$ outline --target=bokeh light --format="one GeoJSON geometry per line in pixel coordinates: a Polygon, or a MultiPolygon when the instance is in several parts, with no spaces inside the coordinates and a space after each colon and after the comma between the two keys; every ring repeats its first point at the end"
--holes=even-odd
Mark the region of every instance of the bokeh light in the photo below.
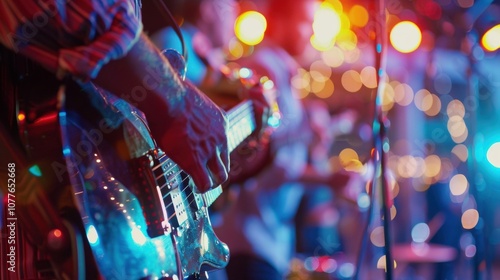
{"type": "Polygon", "coordinates": [[[334,68],[342,65],[344,61],[344,52],[339,48],[335,46],[334,47],[328,50],[321,53],[321,56],[324,63],[329,66],[334,68]]]}
{"type": "Polygon", "coordinates": [[[265,31],[267,27],[267,22],[265,17],[260,13],[256,11],[247,11],[237,17],[234,28],[237,38],[244,43],[248,45],[257,45],[263,40],[265,31]]]}
{"type": "MultiPolygon", "coordinates": [[[[467,146],[466,146],[462,144],[458,144],[457,146],[456,144],[452,150],[452,153],[463,162],[467,162],[466,161],[468,158],[468,151],[467,146]]],[[[497,158],[499,158],[498,156],[497,158]]],[[[500,154],[499,155],[500,157],[500,154]]]]}
{"type": "Polygon", "coordinates": [[[394,26],[390,33],[390,41],[393,47],[398,51],[402,53],[409,53],[414,51],[418,48],[420,44],[422,39],[422,35],[420,30],[418,26],[414,23],[410,21],[402,21],[394,26]]]}
{"type": "Polygon", "coordinates": [[[500,24],[499,24],[486,31],[481,40],[481,43],[486,50],[489,51],[495,51],[499,49],[500,49],[500,24]]]}
{"type": "Polygon", "coordinates": [[[492,164],[494,167],[499,168],[500,168],[500,142],[496,142],[490,146],[487,152],[487,158],[491,165],[492,164]]]}
{"type": "Polygon", "coordinates": [[[351,23],[355,26],[359,27],[363,27],[368,23],[369,17],[368,11],[367,11],[365,7],[358,5],[354,5],[350,10],[348,14],[351,23]]]}
{"type": "Polygon", "coordinates": [[[335,42],[335,38],[339,33],[341,29],[341,20],[339,15],[333,5],[328,2],[323,2],[316,11],[314,15],[314,19],[312,27],[314,33],[311,38],[311,43],[314,48],[320,51],[324,51],[332,48],[335,42]]]}
{"type": "Polygon", "coordinates": [[[372,88],[372,89],[377,87],[377,79],[376,70],[374,67],[370,66],[367,66],[362,69],[360,74],[363,85],[364,85],[368,88],[372,88]]]}
{"type": "Polygon", "coordinates": [[[462,174],[455,174],[451,179],[449,185],[450,191],[453,195],[458,196],[463,194],[467,191],[468,185],[468,181],[466,177],[462,174]]]}
{"type": "Polygon", "coordinates": [[[479,220],[479,212],[475,209],[467,209],[462,215],[461,221],[464,229],[470,229],[474,228],[477,224],[479,220]]]}
{"type": "Polygon", "coordinates": [[[361,89],[362,85],[361,77],[359,73],[357,71],[353,70],[348,70],[342,74],[341,80],[342,86],[343,86],[345,90],[352,93],[357,92],[361,89]]]}
{"type": "Polygon", "coordinates": [[[404,83],[398,83],[394,88],[394,94],[395,92],[394,98],[395,102],[402,106],[407,106],[411,104],[414,98],[414,92],[412,88],[408,84],[404,83]]]}
{"type": "Polygon", "coordinates": [[[430,232],[429,226],[425,223],[417,223],[412,229],[411,234],[413,242],[422,243],[424,242],[429,238],[430,232]]]}
{"type": "Polygon", "coordinates": [[[384,238],[384,230],[382,226],[377,226],[379,227],[374,228],[371,233],[370,236],[370,240],[374,246],[381,247],[383,247],[385,243],[384,238]]]}
{"type": "Polygon", "coordinates": [[[357,162],[359,161],[359,157],[357,152],[354,150],[350,148],[344,148],[339,154],[339,159],[342,165],[342,166],[346,167],[353,163],[353,162],[357,162]]]}

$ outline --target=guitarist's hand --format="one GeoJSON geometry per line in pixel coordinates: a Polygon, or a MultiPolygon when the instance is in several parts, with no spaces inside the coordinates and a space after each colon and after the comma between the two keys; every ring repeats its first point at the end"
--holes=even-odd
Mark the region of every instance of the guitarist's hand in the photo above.
{"type": "Polygon", "coordinates": [[[185,99],[185,111],[169,121],[168,126],[162,135],[155,136],[159,145],[169,157],[190,175],[193,179],[198,191],[204,192],[215,186],[222,184],[228,177],[229,156],[227,134],[228,121],[224,112],[207,97],[194,86],[188,82],[185,83],[187,93],[185,99]]]}
{"type": "Polygon", "coordinates": [[[146,116],[152,134],[161,149],[177,164],[192,177],[199,191],[204,192],[222,183],[227,179],[229,159],[227,132],[227,120],[223,111],[205,95],[190,83],[181,80],[169,62],[151,42],[146,36],[142,35],[126,56],[120,59],[111,61],[103,67],[95,81],[98,85],[118,95],[140,109],[146,116]],[[121,77],[118,83],[116,79],[118,72],[121,77]]]}

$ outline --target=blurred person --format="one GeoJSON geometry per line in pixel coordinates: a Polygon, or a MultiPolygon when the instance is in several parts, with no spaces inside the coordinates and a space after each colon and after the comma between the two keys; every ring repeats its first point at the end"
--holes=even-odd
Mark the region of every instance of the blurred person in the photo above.
{"type": "Polygon", "coordinates": [[[323,100],[312,99],[303,101],[312,134],[312,138],[308,146],[308,162],[303,177],[303,182],[307,189],[301,202],[297,215],[297,251],[307,256],[319,256],[323,255],[330,256],[342,250],[341,239],[337,228],[340,216],[337,206],[339,198],[347,199],[351,202],[356,200],[355,193],[360,191],[360,186],[354,186],[352,182],[349,182],[351,194],[341,192],[346,188],[347,182],[341,182],[341,176],[334,171],[330,158],[335,140],[338,136],[349,133],[352,129],[356,119],[356,113],[352,110],[345,110],[332,116],[329,111],[328,106],[323,100]],[[337,193],[335,197],[334,188],[337,193]]]}
{"type": "MultiPolygon", "coordinates": [[[[312,34],[312,20],[317,1],[307,0],[296,1],[293,5],[286,1],[274,0],[268,2],[266,17],[268,21],[268,27],[264,40],[256,46],[253,54],[237,61],[241,65],[253,70],[259,75],[267,76],[274,82],[277,93],[277,100],[281,113],[280,125],[267,141],[259,141],[255,148],[237,152],[231,155],[231,171],[226,190],[229,202],[214,218],[214,227],[218,236],[227,243],[231,251],[231,257],[226,270],[229,279],[283,279],[288,273],[291,259],[295,252],[295,227],[294,220],[301,200],[305,192],[304,180],[319,180],[318,172],[310,173],[308,167],[309,145],[312,135],[306,113],[291,83],[292,77],[297,74],[299,67],[293,56],[300,55],[307,45],[312,34]]],[[[345,185],[348,175],[337,175],[338,186],[345,185]]],[[[321,182],[326,182],[324,177],[333,178],[329,175],[321,177],[321,182]]]]}

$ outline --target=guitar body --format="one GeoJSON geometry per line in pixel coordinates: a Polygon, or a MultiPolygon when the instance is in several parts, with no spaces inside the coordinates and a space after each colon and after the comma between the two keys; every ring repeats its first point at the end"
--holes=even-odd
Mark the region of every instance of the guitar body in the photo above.
{"type": "MultiPolygon", "coordinates": [[[[63,162],[67,169],[59,174],[69,178],[76,207],[80,214],[87,239],[101,275],[107,279],[152,279],[164,277],[185,277],[198,273],[203,263],[220,269],[229,261],[229,248],[215,236],[209,219],[206,195],[196,193],[189,177],[172,162],[158,149],[149,133],[146,121],[141,112],[126,102],[89,86],[85,92],[71,92],[66,95],[66,104],[59,114],[59,122],[61,126],[63,162]]],[[[61,163],[53,162],[53,170],[60,168],[61,163]]]]}

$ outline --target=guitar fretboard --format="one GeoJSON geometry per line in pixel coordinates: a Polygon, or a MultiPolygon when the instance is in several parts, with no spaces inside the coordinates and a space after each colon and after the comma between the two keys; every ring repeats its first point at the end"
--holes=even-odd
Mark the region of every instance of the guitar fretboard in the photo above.
{"type": "Polygon", "coordinates": [[[228,147],[230,152],[234,150],[240,143],[252,133],[256,126],[255,121],[253,115],[253,108],[251,102],[247,100],[247,102],[242,103],[228,112],[229,126],[228,135],[227,133],[228,141],[228,147]]]}
{"type": "MultiPolygon", "coordinates": [[[[234,150],[240,143],[252,133],[255,128],[256,124],[253,115],[253,107],[251,101],[247,101],[240,104],[228,112],[229,126],[228,135],[227,133],[228,141],[228,147],[230,152],[234,150]]],[[[222,192],[222,187],[218,186],[202,194],[204,200],[207,207],[211,205],[218,197],[222,192]]]]}
{"type": "MultiPolygon", "coordinates": [[[[227,116],[229,123],[227,134],[228,142],[228,148],[231,153],[240,143],[252,133],[256,126],[252,104],[250,101],[246,101],[239,104],[227,112],[227,116]]],[[[218,186],[202,194],[201,195],[207,207],[213,203],[222,192],[222,187],[218,186]]],[[[176,185],[175,176],[170,178],[165,174],[158,176],[165,178],[167,182],[164,186],[171,186],[176,185]]],[[[162,187],[160,187],[162,195],[165,199],[169,192],[169,188],[162,187]]],[[[169,159],[164,162],[170,166],[168,170],[172,170],[173,166],[178,166],[169,159]]]]}

